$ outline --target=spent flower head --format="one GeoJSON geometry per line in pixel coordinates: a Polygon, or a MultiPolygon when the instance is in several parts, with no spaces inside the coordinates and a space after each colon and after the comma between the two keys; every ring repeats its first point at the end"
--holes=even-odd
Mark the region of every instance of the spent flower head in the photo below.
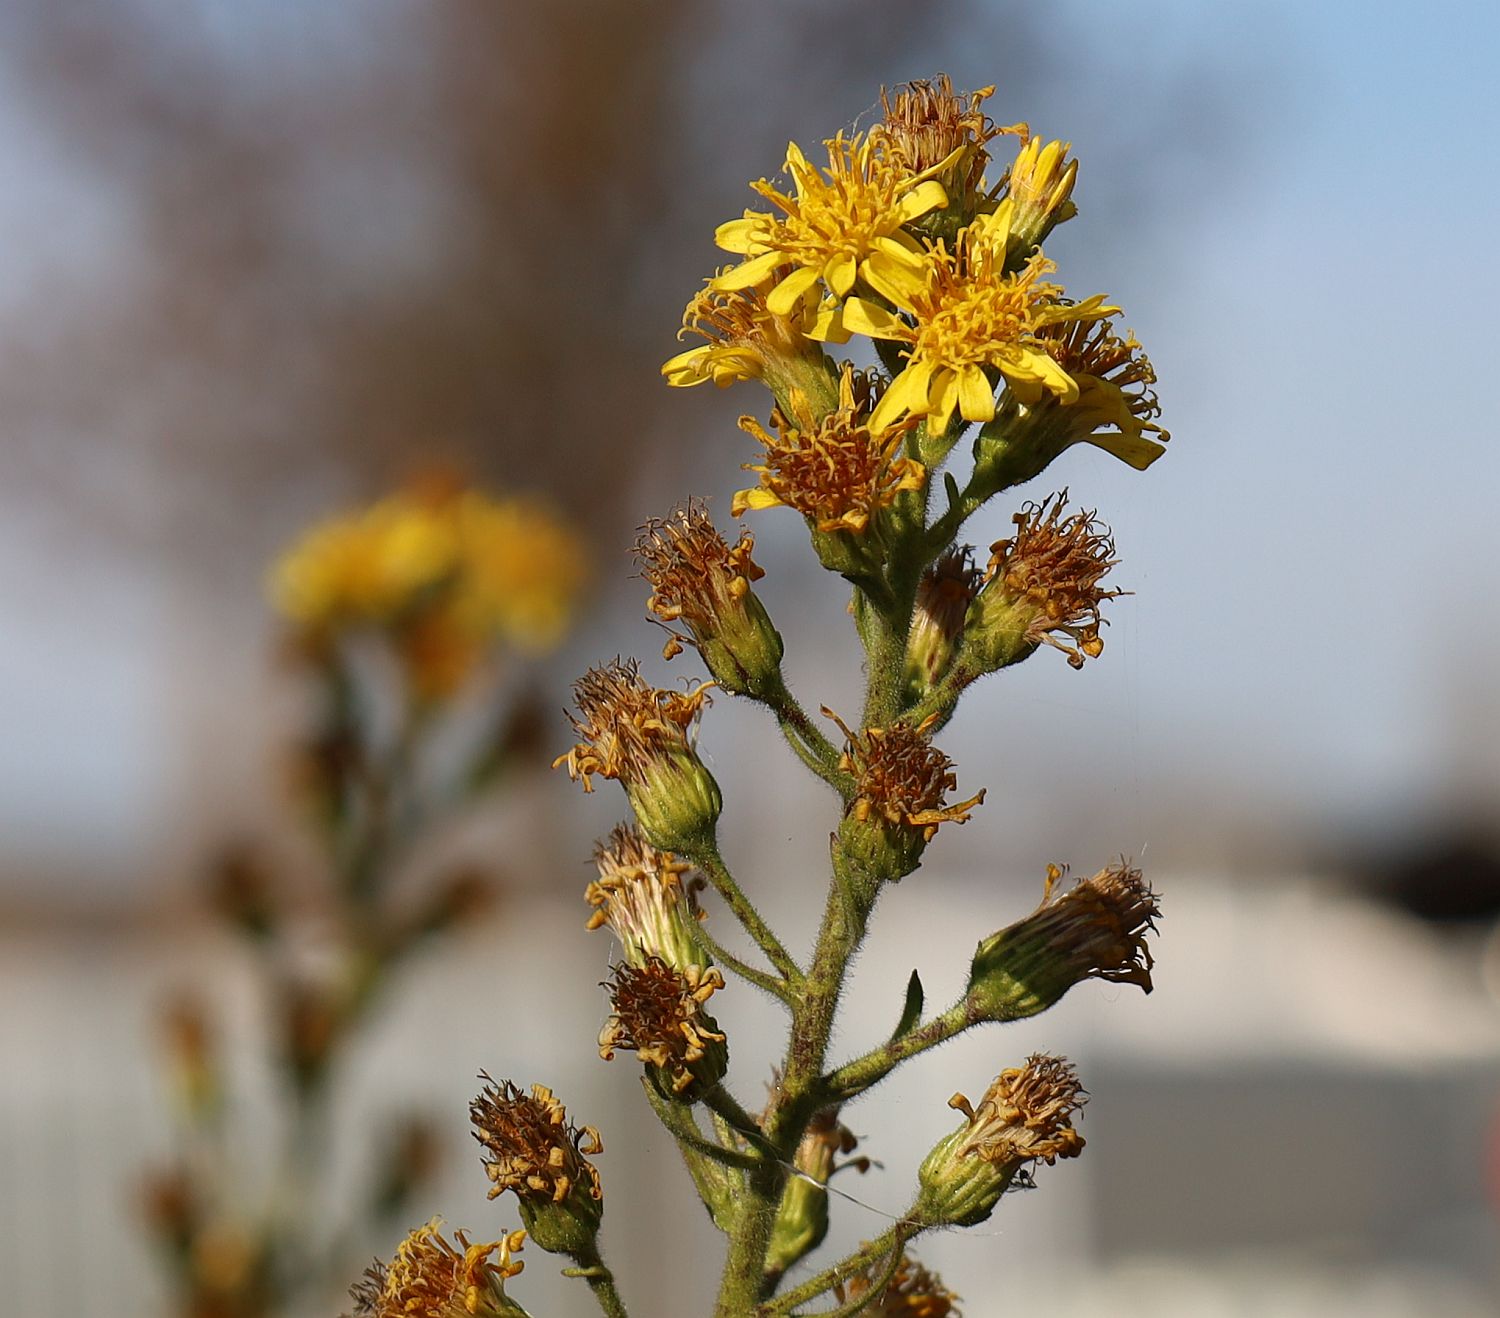
{"type": "Polygon", "coordinates": [[[1150,993],[1153,958],[1146,934],[1155,933],[1160,911],[1159,900],[1137,869],[1121,861],[1066,889],[1062,885],[1065,869],[1049,865],[1042,901],[1032,914],[980,942],[971,966],[968,1000],[977,1012],[988,1019],[1014,1019],[1039,1013],[1057,1002],[1073,985],[1090,978],[1136,986],[1150,993]]]}
{"type": "Polygon", "coordinates": [[[570,720],[581,741],[554,762],[554,767],[565,765],[571,778],[582,782],[585,791],[592,791],[593,776],[618,780],[626,792],[642,832],[652,844],[666,850],[685,851],[702,844],[717,820],[723,802],[717,785],[695,750],[696,726],[713,683],[708,681],[689,691],[675,692],[654,688],[640,677],[638,664],[632,658],[589,670],[573,687],[579,713],[570,720]]]}
{"type": "Polygon", "coordinates": [[[904,440],[916,421],[897,418],[878,427],[871,418],[880,387],[875,378],[846,366],[840,376],[837,407],[819,415],[804,394],[794,394],[789,408],[772,412],[770,432],[753,417],[741,417],[739,426],[765,446],[764,462],[745,466],[760,476],[758,485],[735,493],[731,509],[737,517],[747,510],[785,505],[801,513],[808,523],[821,554],[832,549],[826,538],[838,533],[861,537],[902,492],[922,489],[927,473],[922,463],[903,454],[904,440]]]}
{"type": "MultiPolygon", "coordinates": [[[[874,1318],[963,1318],[957,1304],[960,1297],[946,1288],[940,1278],[908,1254],[904,1252],[891,1277],[879,1290],[879,1294],[861,1312],[874,1318]]],[[[835,1291],[840,1300],[857,1301],[869,1296],[880,1284],[883,1266],[875,1265],[851,1278],[847,1284],[835,1291]]]]}
{"type": "Polygon", "coordinates": [[[949,1105],[965,1115],[965,1123],[935,1146],[919,1169],[920,1190],[913,1217],[930,1225],[972,1225],[987,1219],[1016,1174],[1028,1164],[1078,1156],[1086,1143],[1072,1126],[1072,1117],[1087,1100],[1075,1070],[1064,1058],[1035,1054],[1021,1067],[1002,1071],[975,1107],[961,1094],[955,1094],[949,1105]]]}
{"type": "Polygon", "coordinates": [[[455,1232],[456,1247],[443,1236],[438,1218],[407,1234],[389,1265],[377,1261],[350,1290],[357,1318],[512,1318],[525,1312],[505,1295],[505,1281],[523,1271],[524,1263],[512,1257],[522,1249],[526,1233],[519,1230],[490,1243],[471,1244],[463,1231],[455,1232]]]}
{"type": "Polygon", "coordinates": [[[844,825],[848,842],[861,859],[887,878],[898,879],[917,867],[922,851],[943,823],[965,823],[970,817],[972,808],[985,800],[985,788],[962,802],[947,804],[946,797],[958,784],[951,759],[930,742],[935,715],[916,725],[899,720],[886,727],[871,727],[856,733],[826,707],[823,712],[837,723],[847,739],[839,767],[854,779],[855,790],[844,825]]]}
{"type": "Polygon", "coordinates": [[[750,585],[764,575],[751,556],[755,541],[748,530],[741,532],[738,542],[730,547],[701,505],[690,501],[665,519],[651,519],[643,528],[634,548],[642,575],[653,590],[646,608],[670,630],[664,657],[670,658],[681,652],[683,640],[692,640],[719,686],[739,694],[759,694],[779,686],[783,643],[750,585]],[[680,621],[690,633],[684,638],[671,627],[680,621]]]}
{"type": "Polygon", "coordinates": [[[703,1006],[726,983],[718,969],[694,964],[679,968],[653,956],[640,965],[623,962],[616,965],[605,987],[609,989],[613,1010],[599,1036],[599,1051],[603,1060],[612,1060],[617,1049],[635,1051],[643,1061],[655,1069],[667,1091],[682,1098],[691,1088],[698,1092],[719,1082],[727,1069],[725,1038],[703,1006]]]}
{"type": "Polygon", "coordinates": [[[983,579],[983,573],[972,563],[972,547],[965,545],[946,550],[932,566],[925,570],[918,584],[911,627],[907,644],[905,677],[909,695],[915,700],[939,683],[951,667],[963,635],[966,617],[983,579]]]}
{"type": "Polygon", "coordinates": [[[573,1126],[563,1105],[545,1085],[533,1085],[528,1094],[509,1080],[498,1083],[482,1072],[485,1087],[469,1106],[474,1137],[483,1148],[482,1161],[491,1184],[490,1199],[510,1190],[517,1196],[525,1224],[534,1241],[547,1252],[577,1253],[587,1248],[596,1234],[602,1213],[602,1187],[599,1174],[588,1158],[604,1151],[599,1132],[591,1126],[573,1126]]]}
{"type": "Polygon", "coordinates": [[[695,933],[697,918],[688,905],[689,890],[703,879],[683,879],[692,873],[692,866],[649,844],[634,825],[620,824],[594,850],[598,878],[585,889],[585,899],[593,908],[586,927],[593,930],[607,925],[619,939],[627,961],[641,967],[656,958],[677,969],[712,964],[695,933]]]}
{"type": "Polygon", "coordinates": [[[1028,503],[1013,518],[1015,534],[994,544],[983,584],[969,611],[963,646],[964,661],[975,674],[993,671],[1026,657],[1044,642],[1062,651],[1075,669],[1103,652],[1101,603],[1125,592],[1099,584],[1117,562],[1112,536],[1090,510],[1065,516],[1067,490],[1036,503],[1028,503]]]}

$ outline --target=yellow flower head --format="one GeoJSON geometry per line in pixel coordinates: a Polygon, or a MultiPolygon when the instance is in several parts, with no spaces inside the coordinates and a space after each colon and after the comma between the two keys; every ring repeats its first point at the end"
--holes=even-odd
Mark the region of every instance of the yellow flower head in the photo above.
{"type": "Polygon", "coordinates": [[[669,386],[687,387],[710,381],[722,388],[740,380],[761,379],[776,380],[778,376],[793,375],[813,364],[822,365],[822,347],[805,336],[813,308],[805,298],[780,315],[767,307],[765,288],[774,287],[792,273],[792,266],[776,266],[760,285],[727,289],[718,287],[713,279],[686,306],[678,339],[694,333],[707,342],[674,356],[660,368],[669,386]]]}
{"type": "Polygon", "coordinates": [[[1114,543],[1107,527],[1100,525],[1092,512],[1078,512],[1064,518],[1067,490],[1037,503],[1028,503],[1013,519],[1016,529],[1014,536],[994,543],[983,587],[971,611],[970,627],[975,633],[1020,621],[1029,644],[1048,643],[1066,654],[1070,665],[1077,668],[1102,653],[1100,604],[1125,592],[1100,586],[1103,577],[1117,564],[1114,543]]]}
{"type": "Polygon", "coordinates": [[[988,371],[997,371],[1025,401],[1049,393],[1068,403],[1078,399],[1078,385],[1036,341],[1037,333],[1052,324],[1095,319],[1115,311],[1096,296],[1076,305],[1060,301],[1061,288],[1042,279],[1055,267],[1038,253],[1016,272],[1006,272],[1006,254],[1012,208],[1005,203],[992,214],[979,217],[960,234],[952,251],[942,244],[928,249],[920,266],[873,257],[868,264],[867,281],[911,320],[860,297],[849,297],[840,309],[823,313],[811,332],[817,338],[851,331],[903,345],[907,364],[888,388],[871,420],[875,426],[889,425],[902,416],[927,417],[930,434],[944,432],[955,410],[968,422],[987,422],[995,416],[994,381],[988,371]]]}
{"type": "Polygon", "coordinates": [[[523,1201],[561,1203],[572,1198],[603,1199],[598,1171],[587,1158],[603,1151],[602,1139],[592,1126],[576,1127],[568,1121],[565,1108],[547,1087],[535,1084],[528,1095],[508,1080],[498,1085],[484,1074],[485,1088],[469,1107],[475,1136],[484,1149],[485,1170],[492,1183],[490,1199],[510,1189],[523,1201]]]}
{"type": "Polygon", "coordinates": [[[811,165],[795,142],[788,146],[785,167],[794,191],[783,192],[764,179],[751,186],[782,214],[747,211],[743,218],[721,225],[714,236],[718,247],[746,257],[742,264],[712,279],[710,287],[726,291],[755,287],[774,275],[779,276],[765,298],[771,313],[788,317],[810,297],[816,301],[820,282],[837,299],[850,294],[873,254],[880,253],[887,262],[914,267],[920,264],[920,247],[903,226],[948,203],[944,187],[933,178],[913,173],[902,159],[881,150],[882,138],[857,134],[846,138],[841,134],[825,142],[830,163],[825,171],[811,165]]]}
{"type": "MultiPolygon", "coordinates": [[[[903,1254],[894,1273],[874,1301],[863,1312],[873,1318],[963,1318],[957,1306],[959,1297],[944,1286],[940,1278],[908,1254],[903,1254]]],[[[851,1278],[846,1288],[837,1288],[836,1293],[840,1300],[857,1300],[869,1295],[876,1284],[879,1268],[873,1268],[851,1278]]]]}
{"type": "Polygon", "coordinates": [[[389,1266],[377,1262],[350,1291],[359,1318],[493,1318],[520,1312],[505,1296],[504,1282],[522,1271],[525,1264],[511,1257],[522,1249],[526,1233],[520,1230],[491,1243],[471,1244],[463,1231],[455,1233],[457,1249],[442,1235],[438,1218],[406,1236],[389,1266]]]}
{"type": "Polygon", "coordinates": [[[673,1092],[680,1095],[696,1081],[709,1084],[722,1077],[728,1057],[720,1046],[726,1039],[702,1007],[726,983],[718,969],[694,964],[679,969],[654,956],[640,964],[618,963],[605,987],[610,991],[613,1011],[599,1035],[599,1055],[608,1062],[618,1049],[636,1051],[642,1061],[660,1068],[673,1092]]]}
{"type": "Polygon", "coordinates": [[[1078,171],[1078,161],[1066,159],[1072,144],[1032,137],[1025,140],[1007,177],[1006,198],[1013,211],[1009,247],[1012,266],[1022,263],[1056,226],[1076,216],[1077,208],[1071,197],[1078,171]]]}
{"type": "Polygon", "coordinates": [[[903,491],[920,489],[927,475],[920,461],[900,455],[905,437],[916,421],[894,418],[892,424],[876,425],[870,410],[875,391],[870,379],[846,365],[840,378],[838,407],[819,418],[802,395],[793,394],[789,416],[779,408],[772,414],[773,435],[748,415],[739,424],[766,448],[765,463],[745,466],[760,475],[760,485],[734,494],[732,513],[786,504],[802,514],[817,531],[865,533],[873,519],[903,491]]]}
{"type": "Polygon", "coordinates": [[[482,655],[499,640],[533,652],[553,647],[565,632],[587,573],[583,546],[577,535],[542,504],[526,498],[493,499],[443,480],[429,480],[312,530],[279,560],[272,571],[271,594],[278,609],[307,636],[326,638],[359,628],[382,632],[391,640],[417,693],[431,699],[449,694],[467,678],[482,655]]]}
{"type": "Polygon", "coordinates": [[[1079,397],[1069,405],[1044,398],[1023,423],[1042,432],[1049,443],[1065,445],[1082,441],[1101,448],[1142,471],[1163,454],[1171,435],[1157,421],[1161,411],[1154,387],[1157,378],[1152,364],[1131,332],[1119,337],[1109,319],[1057,323],[1046,328],[1036,337],[1038,343],[1078,385],[1079,397]]]}

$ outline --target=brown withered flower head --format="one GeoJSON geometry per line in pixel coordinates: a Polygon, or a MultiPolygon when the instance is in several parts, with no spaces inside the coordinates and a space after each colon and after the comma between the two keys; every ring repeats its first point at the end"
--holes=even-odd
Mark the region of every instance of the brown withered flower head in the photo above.
{"type": "MultiPolygon", "coordinates": [[[[903,1254],[894,1272],[876,1299],[860,1311],[875,1318],[963,1318],[957,1306],[959,1297],[944,1286],[940,1278],[908,1254],[903,1254]]],[[[846,1286],[837,1289],[837,1297],[842,1301],[858,1300],[869,1295],[876,1285],[883,1268],[878,1265],[852,1277],[846,1286]]]]}
{"type": "Polygon", "coordinates": [[[726,1038],[702,1008],[712,995],[726,984],[719,970],[692,964],[680,969],[652,956],[642,965],[616,964],[610,980],[602,985],[610,991],[613,1011],[599,1035],[599,1051],[603,1060],[612,1060],[617,1049],[635,1051],[642,1061],[659,1068],[673,1093],[680,1095],[696,1082],[709,1086],[722,1077],[728,1059],[722,1046],[726,1038]]]}
{"type": "Polygon", "coordinates": [[[1002,1071],[976,1106],[961,1094],[955,1094],[948,1105],[963,1113],[967,1121],[935,1146],[919,1168],[920,1191],[914,1213],[917,1220],[932,1224],[972,1225],[987,1218],[1017,1173],[1028,1164],[1077,1157],[1086,1143],[1072,1125],[1072,1116],[1087,1100],[1074,1067],[1063,1058],[1035,1054],[1021,1067],[1002,1071]]]}
{"type": "Polygon", "coordinates": [[[1020,643],[1031,648],[1044,642],[1062,651],[1075,669],[1102,653],[1100,603],[1126,592],[1101,587],[1100,582],[1116,563],[1114,542],[1108,528],[1098,523],[1092,511],[1063,516],[1067,494],[1065,490],[1038,503],[1029,503],[1013,517],[1016,534],[993,545],[985,582],[975,602],[968,627],[970,643],[981,649],[987,641],[1020,643]]]}
{"type": "Polygon", "coordinates": [[[712,681],[684,693],[657,689],[640,678],[637,661],[629,659],[589,670],[573,687],[579,715],[569,717],[580,742],[554,761],[554,767],[565,765],[570,776],[590,792],[594,775],[617,780],[623,785],[644,835],[654,846],[683,851],[715,824],[723,802],[717,785],[699,758],[694,745],[696,729],[712,681]]]}
{"type": "Polygon", "coordinates": [[[919,831],[924,841],[930,841],[941,823],[966,823],[974,806],[984,802],[985,789],[955,805],[945,805],[945,796],[957,786],[952,760],[930,742],[929,732],[936,718],[930,718],[915,726],[899,720],[886,729],[873,727],[856,734],[826,707],[823,712],[837,723],[848,741],[840,760],[840,768],[854,777],[857,791],[850,811],[861,823],[874,818],[893,826],[919,831]]]}
{"type": "Polygon", "coordinates": [[[908,416],[876,431],[869,422],[880,392],[875,378],[846,365],[840,378],[838,405],[824,416],[816,413],[805,395],[796,392],[786,410],[779,406],[771,414],[772,434],[753,417],[740,417],[740,426],[766,448],[763,464],[747,464],[745,469],[760,474],[760,484],[735,494],[731,510],[737,517],[746,510],[786,505],[801,513],[815,531],[825,534],[844,532],[862,536],[876,517],[904,491],[920,489],[927,478],[924,466],[915,460],[901,455],[905,436],[918,420],[908,416]]]}
{"type": "Polygon", "coordinates": [[[576,1127],[568,1121],[565,1108],[545,1085],[533,1085],[529,1095],[509,1080],[497,1084],[488,1074],[480,1073],[486,1087],[469,1107],[475,1137],[484,1149],[485,1170],[491,1182],[490,1199],[510,1189],[522,1200],[561,1202],[573,1196],[602,1199],[602,1188],[598,1171],[587,1159],[604,1151],[599,1132],[590,1126],[576,1127]]]}
{"type": "Polygon", "coordinates": [[[967,94],[955,94],[951,80],[946,73],[933,80],[917,80],[898,87],[894,95],[882,88],[881,101],[884,118],[874,131],[885,148],[900,158],[914,175],[931,169],[948,194],[948,208],[923,218],[916,227],[936,228],[938,219],[949,220],[940,230],[945,236],[965,224],[989,197],[984,178],[990,157],[985,144],[1001,134],[1027,135],[1025,123],[998,128],[982,110],[982,103],[995,93],[992,85],[967,94]]]}
{"type": "Polygon", "coordinates": [[[992,1019],[1014,1019],[1036,1014],[1054,1004],[1071,986],[1090,978],[1136,986],[1150,993],[1153,959],[1146,935],[1155,931],[1160,912],[1159,900],[1137,869],[1121,861],[1066,889],[1060,885],[1066,871],[1055,865],[1049,866],[1042,902],[1033,913],[980,943],[971,966],[970,1001],[979,1012],[992,1019]]]}
{"type": "Polygon", "coordinates": [[[585,899],[593,909],[586,926],[591,930],[607,926],[615,933],[630,964],[642,966],[655,957],[676,968],[712,964],[693,933],[698,918],[689,908],[689,893],[705,883],[688,864],[677,859],[672,852],[655,849],[630,823],[615,826],[606,840],[595,845],[594,857],[598,878],[586,886],[585,899]]]}
{"type": "Polygon", "coordinates": [[[776,680],[783,651],[782,640],[750,586],[764,574],[751,557],[754,539],[746,530],[732,548],[714,526],[703,505],[691,501],[664,519],[653,519],[644,526],[634,548],[644,578],[653,590],[646,608],[670,630],[663,657],[670,659],[682,651],[684,639],[695,645],[720,686],[741,694],[754,694],[776,680]],[[687,638],[676,632],[670,625],[679,621],[689,629],[687,638]]]}
{"type": "Polygon", "coordinates": [[[961,640],[967,614],[983,579],[983,573],[972,562],[970,546],[957,546],[946,551],[923,575],[919,582],[907,651],[906,678],[909,690],[915,694],[935,686],[948,672],[961,640]]]}
{"type": "Polygon", "coordinates": [[[813,306],[799,303],[788,316],[775,314],[766,306],[766,292],[790,273],[790,266],[774,271],[767,281],[748,288],[726,289],[712,287],[713,279],[688,302],[678,336],[679,342],[692,334],[706,341],[673,357],[660,368],[669,385],[686,387],[711,381],[721,388],[741,380],[763,379],[777,397],[789,397],[789,390],[825,369],[822,346],[804,336],[813,306]]]}
{"type": "Polygon", "coordinates": [[[350,1290],[356,1318],[495,1318],[521,1312],[505,1295],[504,1282],[522,1271],[525,1264],[512,1258],[522,1247],[526,1234],[520,1230],[493,1242],[472,1245],[463,1231],[456,1232],[457,1249],[443,1235],[437,1218],[410,1233],[402,1242],[389,1266],[377,1261],[350,1290]]]}

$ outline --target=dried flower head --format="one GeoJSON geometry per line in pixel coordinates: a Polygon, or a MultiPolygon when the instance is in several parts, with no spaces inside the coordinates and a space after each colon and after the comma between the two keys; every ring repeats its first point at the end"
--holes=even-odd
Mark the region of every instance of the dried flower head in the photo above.
{"type": "Polygon", "coordinates": [[[628,962],[641,967],[655,957],[676,968],[712,964],[694,934],[697,918],[689,907],[689,890],[704,881],[700,878],[683,883],[693,867],[648,843],[632,825],[620,824],[594,850],[598,878],[585,889],[585,899],[593,908],[586,927],[592,930],[607,925],[619,939],[628,962]]]}
{"type": "Polygon", "coordinates": [[[964,1114],[966,1122],[932,1149],[919,1170],[921,1189],[914,1213],[919,1220],[935,1224],[971,1225],[987,1218],[1017,1172],[1027,1164],[1079,1156],[1085,1144],[1070,1120],[1087,1099],[1072,1065],[1062,1058],[1035,1054],[1021,1067],[1002,1071],[975,1107],[961,1094],[954,1094],[949,1105],[964,1114]]]}
{"type": "MultiPolygon", "coordinates": [[[[984,176],[990,157],[985,144],[1001,134],[1026,134],[1025,124],[998,128],[983,111],[982,102],[995,93],[992,85],[967,94],[955,94],[950,78],[945,73],[934,80],[918,80],[900,86],[893,97],[883,88],[880,96],[884,119],[875,131],[886,150],[915,174],[937,169],[936,177],[948,195],[948,210],[960,224],[972,217],[988,198],[984,176]]],[[[925,229],[933,218],[931,214],[922,222],[925,229]]]]}
{"type": "Polygon", "coordinates": [[[496,1318],[521,1312],[505,1295],[504,1282],[522,1271],[525,1264],[512,1257],[522,1249],[526,1234],[520,1230],[491,1243],[471,1244],[463,1231],[456,1232],[457,1249],[442,1235],[438,1218],[411,1232],[402,1242],[389,1266],[377,1261],[350,1290],[357,1318],[496,1318]]]}
{"type": "Polygon", "coordinates": [[[811,373],[825,370],[822,346],[805,336],[816,294],[782,314],[773,313],[766,305],[765,287],[774,287],[791,273],[790,265],[774,269],[761,285],[730,289],[715,287],[713,278],[687,305],[678,335],[679,342],[691,333],[706,341],[671,358],[660,369],[669,386],[688,387],[712,380],[717,387],[724,387],[741,380],[762,379],[780,396],[790,384],[807,381],[811,373]]]}
{"type": "Polygon", "coordinates": [[[966,823],[973,807],[984,801],[985,789],[961,803],[945,805],[946,794],[957,786],[952,760],[930,742],[929,734],[935,719],[931,718],[916,726],[899,721],[884,729],[874,727],[855,733],[827,708],[823,712],[837,723],[848,741],[839,766],[855,778],[856,790],[850,813],[862,823],[874,819],[892,827],[917,831],[924,841],[930,841],[941,823],[966,823]]]}
{"type": "Polygon", "coordinates": [[[653,688],[640,677],[637,662],[632,659],[589,670],[573,687],[579,715],[570,719],[581,739],[570,751],[554,760],[554,768],[565,764],[569,775],[591,792],[593,775],[621,781],[646,838],[663,849],[685,850],[697,842],[718,818],[722,803],[717,785],[698,757],[694,746],[696,726],[713,682],[705,682],[689,692],[674,692],[653,688]]]}
{"type": "Polygon", "coordinates": [[[909,691],[916,695],[936,685],[949,670],[961,639],[968,610],[978,591],[984,574],[972,563],[971,546],[958,546],[948,550],[924,573],[918,585],[912,624],[907,645],[906,678],[909,691]]]}
{"type": "Polygon", "coordinates": [[[642,965],[617,963],[607,984],[614,1010],[599,1035],[600,1056],[611,1061],[617,1049],[636,1051],[643,1061],[661,1069],[672,1093],[680,1095],[695,1083],[709,1086],[722,1077],[727,1063],[723,1035],[702,1007],[726,983],[718,970],[694,964],[680,969],[653,955],[642,965]]]}
{"type": "Polygon", "coordinates": [[[483,1146],[486,1172],[492,1183],[490,1199],[510,1189],[521,1200],[562,1202],[571,1198],[602,1199],[602,1187],[597,1170],[587,1159],[604,1151],[598,1131],[589,1126],[577,1127],[568,1122],[565,1108],[545,1085],[533,1085],[528,1095],[508,1080],[498,1084],[481,1072],[485,1088],[469,1107],[476,1140],[483,1146]]]}
{"type": "MultiPolygon", "coordinates": [[[[875,1299],[860,1311],[875,1318],[963,1318],[957,1306],[959,1297],[944,1286],[940,1278],[908,1254],[903,1254],[894,1273],[875,1299]]],[[[837,1289],[838,1299],[853,1301],[868,1296],[877,1284],[882,1268],[878,1265],[850,1278],[846,1286],[837,1289]]]]}
{"type": "Polygon", "coordinates": [[[766,306],[777,315],[790,315],[821,282],[836,299],[848,295],[876,252],[890,262],[916,264],[921,247],[903,227],[948,203],[943,186],[932,178],[913,173],[902,160],[881,150],[882,140],[874,136],[839,136],[825,141],[829,162],[826,171],[814,167],[795,143],[789,144],[784,167],[795,189],[788,194],[764,179],[750,186],[782,214],[746,211],[743,218],[720,225],[714,237],[718,247],[745,257],[743,263],[710,281],[714,289],[733,290],[757,286],[785,267],[792,268],[769,289],[766,306]]]}
{"type": "Polygon", "coordinates": [[[680,653],[687,638],[697,647],[719,685],[740,694],[755,694],[778,680],[783,648],[781,638],[750,586],[764,574],[751,557],[754,539],[746,530],[732,548],[718,532],[703,506],[690,502],[665,519],[653,519],[644,526],[634,548],[642,573],[652,590],[646,608],[668,627],[670,637],[663,655],[669,659],[680,653]],[[680,620],[691,635],[683,637],[669,626],[680,620]]]}
{"type": "Polygon", "coordinates": [[[1062,651],[1075,669],[1102,652],[1100,603],[1125,592],[1101,587],[1100,582],[1116,563],[1114,542],[1108,529],[1097,522],[1092,511],[1063,516],[1067,490],[1036,503],[1029,503],[1012,518],[1017,532],[1010,538],[994,543],[983,587],[971,609],[966,636],[968,656],[982,673],[1019,659],[1044,642],[1062,651]]]}
{"type": "Polygon", "coordinates": [[[903,440],[916,421],[893,418],[891,425],[875,426],[870,415],[876,388],[872,378],[846,365],[840,377],[838,406],[820,417],[800,391],[794,395],[788,412],[778,407],[771,416],[774,436],[752,417],[741,417],[739,425],[767,449],[763,465],[745,464],[760,476],[759,486],[736,492],[732,505],[733,514],[785,504],[801,513],[817,532],[866,532],[872,521],[904,491],[920,489],[927,478],[923,464],[902,455],[903,440]]]}
{"type": "Polygon", "coordinates": [[[1042,901],[1033,913],[980,943],[971,966],[969,999],[977,1011],[991,1019],[1012,1019],[1033,1015],[1053,1005],[1071,986],[1090,978],[1136,986],[1150,993],[1153,958],[1147,939],[1160,915],[1159,901],[1139,870],[1121,861],[1066,889],[1060,885],[1066,870],[1049,865],[1042,901]]]}

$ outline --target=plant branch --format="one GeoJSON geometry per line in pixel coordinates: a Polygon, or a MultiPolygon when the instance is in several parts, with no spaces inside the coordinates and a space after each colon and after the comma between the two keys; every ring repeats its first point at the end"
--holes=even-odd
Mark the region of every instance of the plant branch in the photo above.
{"type": "Polygon", "coordinates": [[[688,856],[705,875],[782,977],[788,987],[795,990],[803,983],[803,974],[783,945],[750,902],[727,869],[713,842],[709,840],[696,855],[688,856]]]}
{"type": "Polygon", "coordinates": [[[910,1030],[831,1072],[822,1081],[823,1095],[829,1103],[848,1101],[872,1087],[903,1062],[951,1039],[983,1020],[966,997],[925,1025],[910,1030]]]}
{"type": "MultiPolygon", "coordinates": [[[[780,1318],[794,1313],[798,1306],[823,1294],[868,1266],[890,1255],[898,1262],[905,1244],[921,1230],[916,1224],[903,1220],[835,1265],[795,1288],[761,1305],[757,1312],[757,1318],[780,1318]]],[[[880,1294],[879,1287],[873,1287],[868,1297],[855,1302],[855,1306],[829,1311],[827,1317],[856,1313],[880,1294]]],[[[894,1271],[894,1263],[882,1280],[883,1285],[894,1271]]]]}

